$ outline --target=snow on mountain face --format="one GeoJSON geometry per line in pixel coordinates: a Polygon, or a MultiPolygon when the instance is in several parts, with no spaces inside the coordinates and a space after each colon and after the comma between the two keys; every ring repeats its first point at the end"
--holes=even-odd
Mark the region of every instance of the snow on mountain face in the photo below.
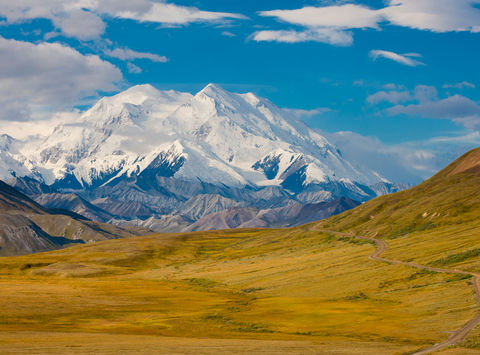
{"type": "Polygon", "coordinates": [[[230,93],[215,85],[210,84],[195,95],[170,91],[160,91],[149,85],[135,86],[115,96],[103,98],[82,114],[78,122],[57,126],[36,151],[25,159],[44,167],[42,176],[48,185],[56,181],[64,187],[95,187],[122,176],[153,176],[174,177],[192,181],[201,181],[232,186],[280,186],[295,192],[308,184],[341,181],[348,184],[354,182],[370,185],[384,180],[376,173],[355,167],[343,158],[336,147],[330,144],[324,137],[310,129],[299,120],[270,102],[251,93],[243,94],[230,93]]]}
{"type": "Polygon", "coordinates": [[[0,137],[0,180],[7,180],[18,175],[19,176],[39,177],[40,176],[39,172],[35,170],[34,164],[30,161],[20,152],[21,142],[3,133],[0,137]]]}

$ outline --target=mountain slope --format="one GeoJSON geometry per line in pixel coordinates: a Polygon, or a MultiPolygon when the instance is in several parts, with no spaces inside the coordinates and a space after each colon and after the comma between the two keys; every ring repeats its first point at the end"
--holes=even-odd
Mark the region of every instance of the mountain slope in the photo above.
{"type": "Polygon", "coordinates": [[[200,231],[235,228],[261,228],[270,227],[281,228],[297,226],[319,220],[327,218],[358,206],[360,203],[347,198],[341,198],[333,201],[308,204],[291,203],[283,207],[260,210],[252,208],[240,208],[223,210],[219,212],[206,215],[201,218],[184,230],[187,231],[200,231]]]}
{"type": "Polygon", "coordinates": [[[43,193],[35,197],[35,201],[46,208],[53,209],[65,209],[76,213],[88,219],[102,222],[106,222],[113,218],[113,215],[90,203],[74,193],[67,194],[55,193],[43,193]]]}
{"type": "Polygon", "coordinates": [[[41,215],[48,214],[47,210],[36,203],[10,186],[0,180],[0,256],[11,255],[16,255],[36,252],[57,249],[68,243],[65,238],[54,238],[49,235],[30,219],[25,215],[41,215]]]}
{"type": "Polygon", "coordinates": [[[67,211],[51,210],[40,205],[4,182],[0,181],[0,256],[25,254],[56,249],[77,243],[82,243],[122,237],[128,237],[147,232],[144,230],[126,230],[110,225],[89,221],[83,217],[67,211]]]}
{"type": "Polygon", "coordinates": [[[417,187],[390,195],[383,196],[363,204],[355,209],[316,224],[316,228],[347,232],[359,235],[381,238],[387,241],[389,249],[385,256],[393,259],[418,262],[423,265],[446,266],[476,273],[480,270],[479,234],[480,228],[480,197],[478,193],[480,186],[480,147],[467,153],[434,176],[417,187]]]}
{"type": "Polygon", "coordinates": [[[0,210],[4,213],[28,213],[43,214],[48,213],[46,209],[41,206],[9,185],[0,180],[0,210]]]}

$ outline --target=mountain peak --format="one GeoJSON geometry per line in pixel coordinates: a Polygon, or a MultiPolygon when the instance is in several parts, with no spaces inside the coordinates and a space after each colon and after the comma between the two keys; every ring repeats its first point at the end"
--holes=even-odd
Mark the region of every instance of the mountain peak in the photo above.
{"type": "Polygon", "coordinates": [[[209,83],[208,85],[203,88],[200,92],[198,92],[196,96],[203,95],[210,97],[214,99],[221,97],[224,97],[232,95],[231,94],[218,85],[213,83],[209,83]]]}
{"type": "Polygon", "coordinates": [[[162,92],[149,84],[143,84],[137,85],[131,87],[124,91],[108,99],[119,102],[118,101],[131,103],[136,104],[142,104],[146,100],[150,98],[154,98],[158,97],[162,92]]]}

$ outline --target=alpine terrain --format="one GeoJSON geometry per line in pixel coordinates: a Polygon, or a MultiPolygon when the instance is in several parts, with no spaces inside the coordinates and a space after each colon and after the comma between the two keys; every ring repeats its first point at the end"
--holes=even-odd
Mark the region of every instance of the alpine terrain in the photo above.
{"type": "MultiPolygon", "coordinates": [[[[175,231],[203,228],[223,228],[226,224],[196,222],[203,217],[219,212],[240,213],[237,209],[253,209],[247,226],[287,226],[315,220],[295,219],[290,215],[284,220],[282,207],[290,206],[297,211],[304,205],[315,205],[307,208],[321,209],[326,203],[342,198],[363,202],[381,194],[397,191],[405,187],[388,181],[375,172],[343,159],[341,150],[289,112],[251,93],[241,94],[231,93],[213,84],[209,85],[195,95],[171,91],[160,91],[149,85],[135,86],[115,96],[103,98],[73,121],[59,124],[39,142],[23,142],[6,135],[0,136],[0,178],[46,207],[68,209],[93,220],[123,225],[142,226],[157,231],[175,231]],[[253,218],[258,215],[273,215],[277,216],[267,219],[253,218]]],[[[348,208],[354,205],[338,200],[334,204],[348,208]]],[[[337,214],[345,209],[329,209],[337,214]]],[[[322,218],[332,214],[322,213],[322,218]]]]}

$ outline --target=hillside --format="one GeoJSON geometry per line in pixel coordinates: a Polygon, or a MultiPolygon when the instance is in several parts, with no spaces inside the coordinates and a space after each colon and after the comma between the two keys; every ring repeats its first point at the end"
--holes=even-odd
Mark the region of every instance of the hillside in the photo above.
{"type": "Polygon", "coordinates": [[[464,156],[423,184],[413,189],[367,202],[352,210],[324,221],[287,229],[245,229],[158,235],[106,241],[45,253],[0,259],[0,285],[4,302],[0,304],[0,351],[25,348],[41,353],[116,352],[133,353],[141,349],[155,349],[159,353],[183,352],[218,353],[241,347],[255,353],[348,354],[425,354],[431,349],[440,349],[446,354],[475,354],[480,350],[480,331],[474,328],[480,321],[478,292],[480,284],[478,241],[478,187],[480,183],[480,149],[464,156]]]}
{"type": "Polygon", "coordinates": [[[129,231],[113,226],[90,221],[81,216],[71,212],[44,208],[14,188],[0,181],[0,256],[28,254],[36,252],[52,250],[75,244],[136,235],[140,232],[145,234],[145,230],[134,231],[133,229],[129,231]]]}
{"type": "Polygon", "coordinates": [[[479,247],[480,213],[480,148],[467,153],[434,176],[417,187],[390,195],[383,196],[363,204],[357,208],[318,224],[318,228],[334,229],[338,231],[347,231],[355,234],[378,237],[386,240],[390,246],[389,255],[425,263],[439,263],[444,259],[448,259],[449,264],[473,271],[480,270],[480,260],[474,251],[479,247]]]}

